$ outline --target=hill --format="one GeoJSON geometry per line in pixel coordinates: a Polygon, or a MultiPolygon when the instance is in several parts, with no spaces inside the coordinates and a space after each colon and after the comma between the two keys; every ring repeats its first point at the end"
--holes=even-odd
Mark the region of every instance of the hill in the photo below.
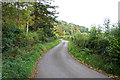
{"type": "Polygon", "coordinates": [[[77,25],[72,23],[68,23],[64,21],[59,21],[56,23],[54,23],[54,26],[57,31],[58,31],[59,35],[71,35],[77,33],[81,33],[88,32],[88,28],[87,28],[83,26],[77,25]]]}

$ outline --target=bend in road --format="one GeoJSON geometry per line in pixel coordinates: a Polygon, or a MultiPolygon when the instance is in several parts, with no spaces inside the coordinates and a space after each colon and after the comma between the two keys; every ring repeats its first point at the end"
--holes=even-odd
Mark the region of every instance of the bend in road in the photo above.
{"type": "Polygon", "coordinates": [[[91,69],[85,66],[72,58],[68,53],[68,43],[70,42],[63,40],[62,39],[61,43],[56,46],[47,52],[39,62],[37,67],[38,73],[36,77],[37,78],[108,78],[108,77],[91,69]]]}

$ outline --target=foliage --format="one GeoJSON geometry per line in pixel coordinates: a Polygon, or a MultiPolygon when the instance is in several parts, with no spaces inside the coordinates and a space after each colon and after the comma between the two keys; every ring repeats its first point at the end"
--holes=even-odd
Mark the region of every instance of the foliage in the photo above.
{"type": "Polygon", "coordinates": [[[105,51],[107,46],[109,45],[109,41],[108,37],[105,36],[104,33],[103,34],[98,26],[98,28],[94,27],[92,27],[92,30],[91,28],[90,33],[88,37],[89,38],[87,46],[87,48],[92,49],[93,49],[93,53],[95,53],[107,55],[106,53],[108,52],[105,51]]]}
{"type": "Polygon", "coordinates": [[[110,20],[108,20],[106,19],[104,24],[105,28],[104,30],[106,31],[103,31],[100,25],[97,29],[96,26],[93,26],[90,31],[86,35],[84,34],[78,33],[80,34],[74,35],[71,39],[72,41],[70,45],[71,46],[69,50],[74,56],[82,61],[87,63],[94,67],[99,68],[107,72],[108,73],[117,74],[115,75],[120,75],[120,69],[119,71],[120,63],[120,31],[119,24],[116,26],[114,26],[110,28],[110,20]],[[98,58],[100,62],[99,63],[95,61],[98,61],[98,58]],[[73,46],[75,47],[72,47],[73,46]],[[101,59],[103,60],[100,60],[101,59]],[[103,66],[104,65],[106,66],[103,66]]]}
{"type": "Polygon", "coordinates": [[[2,17],[3,27],[2,25],[3,31],[3,52],[9,49],[12,49],[17,46],[18,47],[24,47],[26,46],[35,44],[41,42],[48,42],[53,40],[56,39],[56,34],[54,34],[54,30],[50,28],[53,28],[53,22],[55,22],[56,15],[55,17],[56,12],[55,10],[56,6],[49,5],[52,3],[48,1],[40,1],[36,2],[12,2],[10,3],[6,2],[2,2],[2,13],[3,19],[2,17]],[[50,10],[48,9],[52,9],[52,11],[50,10]],[[28,31],[29,29],[29,33],[28,31]]]}
{"type": "Polygon", "coordinates": [[[116,75],[120,75],[120,70],[119,65],[115,63],[110,61],[112,59],[110,58],[103,58],[103,56],[101,55],[95,54],[91,54],[93,51],[90,49],[86,48],[81,51],[80,52],[80,48],[77,46],[75,44],[72,40],[68,40],[70,41],[69,44],[69,48],[68,49],[71,54],[83,63],[86,63],[92,67],[93,67],[99,70],[99,69],[103,70],[107,73],[116,75]]]}
{"type": "Polygon", "coordinates": [[[43,0],[44,1],[28,2],[2,2],[2,33],[3,31],[2,39],[3,65],[2,74],[3,78],[28,78],[32,72],[34,65],[36,61],[40,56],[43,53],[48,49],[49,49],[56,45],[60,41],[55,41],[50,43],[44,44],[47,42],[49,42],[55,40],[59,36],[55,30],[53,28],[53,23],[55,22],[56,16],[55,17],[56,12],[55,10],[56,6],[52,6],[51,3],[52,0],[51,1],[43,0]]]}
{"type": "MultiPolygon", "coordinates": [[[[118,37],[115,37],[114,34],[110,34],[109,32],[109,35],[105,33],[100,32],[98,28],[94,27],[90,30],[90,31],[89,35],[79,34],[74,36],[73,40],[74,44],[80,48],[81,50],[87,48],[91,50],[92,50],[92,54],[98,54],[103,55],[103,59],[104,58],[110,57],[111,58],[110,61],[113,61],[111,62],[115,63],[119,64],[120,60],[119,62],[120,58],[119,59],[120,51],[119,53],[120,49],[120,45],[118,37]]],[[[119,29],[117,28],[113,30],[119,29]]]]}
{"type": "Polygon", "coordinates": [[[87,30],[89,29],[83,26],[76,25],[72,23],[68,23],[64,21],[59,21],[56,23],[54,23],[56,29],[59,33],[60,36],[65,35],[72,35],[76,33],[81,33],[89,31],[87,30]]]}
{"type": "Polygon", "coordinates": [[[15,46],[14,41],[16,41],[17,35],[23,32],[17,27],[13,25],[7,24],[6,23],[2,25],[2,34],[3,32],[2,39],[3,37],[2,41],[3,39],[2,45],[3,49],[2,50],[4,51],[10,49],[8,48],[13,48],[15,46]]]}
{"type": "Polygon", "coordinates": [[[21,3],[17,2],[12,2],[10,3],[6,2],[2,2],[2,18],[3,22],[8,23],[12,25],[15,25],[22,29],[25,29],[26,24],[29,20],[30,25],[32,25],[33,21],[31,20],[35,17],[31,16],[30,15],[33,10],[33,7],[28,6],[28,4],[29,4],[31,3],[19,2],[21,3]],[[25,7],[27,8],[24,8],[25,7]]]}
{"type": "Polygon", "coordinates": [[[109,51],[109,56],[110,56],[112,60],[110,61],[113,61],[115,63],[120,64],[120,41],[119,43],[118,39],[114,38],[113,39],[109,41],[110,45],[110,46],[107,47],[108,53],[109,51]]]}
{"type": "MultiPolygon", "coordinates": [[[[53,34],[51,30],[49,29],[52,28],[53,28],[53,23],[57,20],[55,20],[57,16],[55,16],[56,12],[55,10],[56,6],[52,6],[50,1],[39,1],[37,2],[13,2],[9,3],[5,2],[2,2],[2,17],[3,15],[2,21],[5,23],[12,25],[14,25],[25,31],[31,30],[33,31],[37,31],[39,27],[40,28],[44,28],[44,29],[48,28],[48,30],[47,31],[46,33],[45,31],[44,30],[45,34],[49,35],[48,34],[51,33],[49,34],[53,34]],[[27,29],[26,26],[28,26],[28,30],[25,29],[27,29]],[[50,32],[48,33],[47,32],[50,32]]],[[[49,37],[51,37],[50,35],[49,37]]]]}
{"type": "Polygon", "coordinates": [[[3,27],[3,32],[2,30],[3,34],[2,36],[3,38],[3,46],[2,44],[3,48],[3,52],[8,50],[11,49],[12,49],[17,46],[18,47],[20,48],[23,47],[30,45],[32,46],[33,45],[39,43],[47,42],[57,39],[53,37],[55,36],[54,35],[50,37],[49,37],[44,33],[43,29],[39,29],[35,32],[23,33],[23,31],[21,30],[16,26],[4,23],[2,27],[3,27]]]}
{"type": "Polygon", "coordinates": [[[73,41],[75,44],[76,45],[79,47],[84,48],[86,47],[88,40],[88,36],[85,34],[76,34],[74,37],[73,41]]]}
{"type": "Polygon", "coordinates": [[[34,10],[31,14],[32,17],[34,14],[35,18],[33,19],[34,21],[34,25],[33,26],[34,28],[32,29],[37,30],[37,28],[46,28],[44,29],[48,28],[46,27],[53,28],[53,24],[51,23],[55,22],[56,15],[55,17],[56,11],[55,10],[56,6],[51,6],[50,4],[52,3],[48,2],[37,2],[33,3],[34,10]],[[50,9],[52,10],[49,10],[50,9]]]}
{"type": "Polygon", "coordinates": [[[46,52],[46,50],[48,50],[55,46],[56,45],[61,41],[59,40],[55,40],[55,41],[48,43],[41,44],[37,44],[31,47],[32,46],[28,46],[21,48],[16,47],[12,50],[8,50],[10,51],[5,52],[5,54],[3,54],[3,60],[2,73],[3,71],[2,76],[3,79],[6,78],[4,79],[9,78],[29,78],[32,73],[34,66],[34,65],[37,60],[42,54],[46,52]],[[9,54],[10,53],[12,54],[9,54]]]}

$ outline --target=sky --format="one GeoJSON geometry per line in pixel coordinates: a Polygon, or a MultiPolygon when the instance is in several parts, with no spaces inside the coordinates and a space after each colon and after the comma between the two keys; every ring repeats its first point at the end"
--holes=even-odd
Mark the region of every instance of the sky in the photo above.
{"type": "Polygon", "coordinates": [[[119,22],[118,21],[118,3],[120,0],[54,0],[55,2],[51,4],[58,6],[60,8],[55,9],[60,13],[56,16],[58,16],[57,20],[63,20],[69,23],[73,23],[78,25],[83,26],[90,28],[90,26],[94,24],[97,25],[101,24],[101,26],[104,22],[105,18],[109,18],[111,20],[111,24],[119,22]]]}

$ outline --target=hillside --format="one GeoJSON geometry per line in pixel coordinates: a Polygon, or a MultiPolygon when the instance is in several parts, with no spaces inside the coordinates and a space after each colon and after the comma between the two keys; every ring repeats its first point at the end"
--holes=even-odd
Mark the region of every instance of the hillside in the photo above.
{"type": "Polygon", "coordinates": [[[64,21],[58,21],[58,23],[54,23],[54,26],[57,31],[58,31],[59,35],[65,35],[63,34],[68,35],[70,35],[76,33],[81,33],[88,32],[88,28],[87,28],[83,26],[77,25],[72,23],[68,23],[64,21]]]}

